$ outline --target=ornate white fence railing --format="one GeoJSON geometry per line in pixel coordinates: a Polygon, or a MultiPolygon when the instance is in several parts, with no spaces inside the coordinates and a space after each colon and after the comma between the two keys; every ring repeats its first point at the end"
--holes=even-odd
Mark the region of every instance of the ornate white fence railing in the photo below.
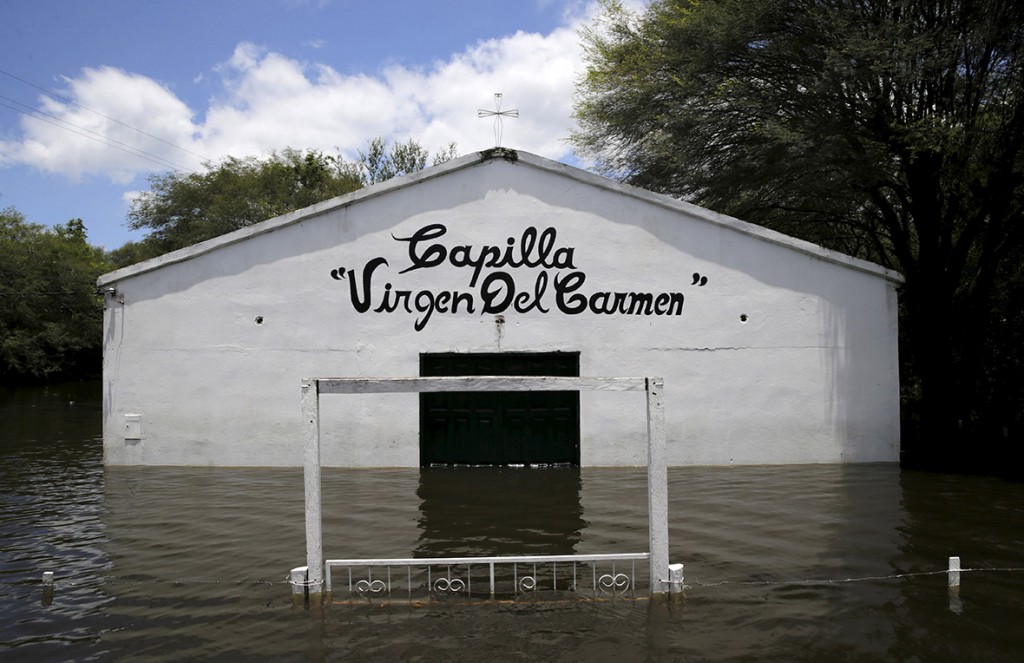
{"type": "Polygon", "coordinates": [[[638,581],[636,563],[649,561],[650,553],[623,553],[617,554],[423,558],[363,559],[325,559],[325,592],[334,599],[345,593],[351,598],[386,599],[403,594],[408,598],[476,598],[517,597],[542,593],[556,594],[565,592],[596,597],[636,597],[638,581]],[[343,569],[340,580],[335,582],[335,568],[343,569]]]}

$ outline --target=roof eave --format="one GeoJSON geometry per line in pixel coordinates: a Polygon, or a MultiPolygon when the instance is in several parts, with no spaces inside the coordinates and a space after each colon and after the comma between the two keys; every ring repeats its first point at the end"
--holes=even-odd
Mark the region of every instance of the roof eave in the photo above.
{"type": "Polygon", "coordinates": [[[729,230],[754,237],[824,261],[882,278],[897,286],[906,281],[901,274],[877,264],[850,256],[665,195],[652,192],[606,178],[566,164],[528,153],[506,148],[494,148],[463,156],[426,169],[398,177],[195,244],[100,276],[96,285],[102,286],[190,259],[214,250],[370,199],[412,186],[495,159],[526,165],[690,216],[729,230]]]}

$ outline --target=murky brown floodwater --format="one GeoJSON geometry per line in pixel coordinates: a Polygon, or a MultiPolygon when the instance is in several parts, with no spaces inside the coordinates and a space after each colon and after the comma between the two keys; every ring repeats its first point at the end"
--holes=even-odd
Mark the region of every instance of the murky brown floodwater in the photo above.
{"type": "MultiPolygon", "coordinates": [[[[666,607],[646,600],[342,605],[311,611],[292,607],[286,573],[305,562],[301,470],[102,468],[98,384],[0,392],[0,659],[38,662],[88,659],[481,660],[645,661],[650,660],[1012,660],[1024,650],[1024,485],[993,479],[912,473],[888,465],[670,469],[671,560],[686,563],[687,592],[683,603],[666,607]],[[944,570],[949,555],[960,555],[965,568],[1019,569],[965,573],[958,598],[949,596],[945,575],[894,576],[944,570]],[[58,581],[51,600],[39,581],[43,570],[54,570],[58,581]]],[[[461,470],[326,470],[324,477],[324,551],[329,558],[640,551],[646,548],[646,476],[643,469],[461,470]]]]}

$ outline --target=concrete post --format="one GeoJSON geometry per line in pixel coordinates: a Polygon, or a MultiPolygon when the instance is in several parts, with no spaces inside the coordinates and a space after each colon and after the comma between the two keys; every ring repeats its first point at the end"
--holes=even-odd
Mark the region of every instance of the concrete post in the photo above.
{"type": "Polygon", "coordinates": [[[44,607],[51,605],[53,601],[54,585],[54,572],[50,571],[47,571],[42,573],[42,583],[43,587],[41,599],[41,603],[44,607]]]}
{"type": "Polygon", "coordinates": [[[681,563],[669,564],[669,574],[670,592],[673,594],[679,594],[683,592],[684,588],[684,565],[681,563]]]}
{"type": "Polygon", "coordinates": [[[962,614],[963,610],[963,603],[959,595],[960,589],[961,564],[960,559],[957,555],[956,557],[949,557],[948,564],[948,580],[949,610],[955,614],[962,614]]]}
{"type": "Polygon", "coordinates": [[[667,494],[666,439],[662,378],[647,378],[648,456],[649,531],[650,557],[650,585],[652,594],[662,594],[669,591],[668,501],[667,494]]]}
{"type": "Polygon", "coordinates": [[[292,602],[293,606],[299,606],[305,603],[307,592],[307,566],[301,566],[291,569],[289,576],[291,587],[292,602]]]}
{"type": "Polygon", "coordinates": [[[319,391],[318,380],[305,378],[302,382],[302,403],[304,447],[305,521],[307,557],[307,577],[306,584],[310,603],[320,601],[322,597],[323,572],[321,497],[320,435],[319,422],[319,391]]]}
{"type": "Polygon", "coordinates": [[[960,559],[957,555],[956,557],[949,557],[948,574],[948,583],[949,587],[959,587],[960,583],[960,578],[961,564],[960,559]]]}

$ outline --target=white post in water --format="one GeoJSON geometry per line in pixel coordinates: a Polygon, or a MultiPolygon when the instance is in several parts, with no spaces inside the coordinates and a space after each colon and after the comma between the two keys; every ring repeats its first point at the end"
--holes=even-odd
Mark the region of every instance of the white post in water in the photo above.
{"type": "Polygon", "coordinates": [[[292,599],[293,605],[300,605],[305,601],[307,585],[307,567],[301,566],[291,569],[289,579],[292,589],[292,599]]]}
{"type": "Polygon", "coordinates": [[[666,450],[666,437],[662,378],[647,378],[646,383],[648,432],[648,485],[649,503],[650,585],[652,594],[662,594],[670,591],[669,572],[668,516],[666,450]]]}
{"type": "Polygon", "coordinates": [[[955,614],[960,615],[963,611],[963,603],[959,596],[960,588],[960,580],[961,564],[959,556],[949,557],[948,564],[948,582],[949,604],[949,610],[955,614]]]}
{"type": "Polygon", "coordinates": [[[301,386],[302,394],[303,433],[305,438],[304,453],[305,519],[307,558],[307,572],[306,585],[310,602],[320,601],[324,575],[322,545],[321,486],[319,412],[319,384],[317,379],[304,379],[301,386]]]}
{"type": "Polygon", "coordinates": [[[43,586],[42,593],[41,602],[43,606],[47,606],[52,605],[54,589],[54,572],[50,571],[47,571],[42,573],[42,582],[43,586]]]}
{"type": "Polygon", "coordinates": [[[683,592],[684,586],[684,565],[680,563],[669,564],[669,581],[671,586],[670,590],[672,594],[678,594],[683,592]]]}
{"type": "Polygon", "coordinates": [[[949,557],[948,566],[948,586],[951,588],[960,586],[960,578],[961,564],[959,556],[949,557]]]}

